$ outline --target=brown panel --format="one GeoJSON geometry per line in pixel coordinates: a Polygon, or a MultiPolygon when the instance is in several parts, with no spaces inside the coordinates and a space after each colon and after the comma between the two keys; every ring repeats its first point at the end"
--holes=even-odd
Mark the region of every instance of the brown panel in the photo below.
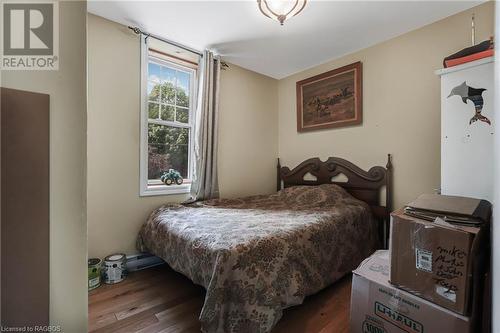
{"type": "Polygon", "coordinates": [[[49,95],[1,88],[1,295],[1,326],[24,326],[47,325],[49,321],[49,95]]]}

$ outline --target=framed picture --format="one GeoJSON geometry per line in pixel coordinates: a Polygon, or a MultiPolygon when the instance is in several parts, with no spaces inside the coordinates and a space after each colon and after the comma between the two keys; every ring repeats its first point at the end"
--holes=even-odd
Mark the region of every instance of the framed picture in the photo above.
{"type": "Polygon", "coordinates": [[[297,131],[301,132],[319,129],[342,127],[361,124],[362,120],[362,65],[360,61],[352,64],[309,78],[296,82],[297,114],[297,131]]]}

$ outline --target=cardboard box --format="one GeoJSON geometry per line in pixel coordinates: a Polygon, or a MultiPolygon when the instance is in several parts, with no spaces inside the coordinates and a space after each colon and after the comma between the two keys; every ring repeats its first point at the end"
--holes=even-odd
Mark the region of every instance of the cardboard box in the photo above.
{"type": "Polygon", "coordinates": [[[416,296],[403,290],[398,289],[389,283],[390,258],[389,251],[380,250],[364,261],[353,273],[351,301],[351,309],[350,332],[355,333],[441,333],[449,332],[458,333],[467,333],[471,332],[470,318],[462,316],[416,296]]]}
{"type": "Polygon", "coordinates": [[[475,227],[459,226],[449,224],[443,221],[431,222],[408,216],[401,211],[391,213],[391,230],[390,247],[392,262],[390,278],[390,282],[398,287],[465,316],[470,314],[470,307],[472,274],[473,242],[480,229],[475,227]]]}

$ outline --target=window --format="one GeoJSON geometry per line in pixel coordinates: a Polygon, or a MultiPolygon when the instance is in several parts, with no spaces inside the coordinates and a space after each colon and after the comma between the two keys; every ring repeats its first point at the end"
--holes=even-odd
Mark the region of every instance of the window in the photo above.
{"type": "Polygon", "coordinates": [[[185,65],[171,57],[162,56],[160,53],[147,49],[142,65],[143,77],[141,136],[141,195],[152,195],[185,193],[189,192],[190,186],[193,147],[194,113],[194,96],[196,76],[196,69],[185,65]],[[183,179],[182,185],[173,184],[167,186],[160,179],[162,173],[171,169],[178,170],[183,179]]]}

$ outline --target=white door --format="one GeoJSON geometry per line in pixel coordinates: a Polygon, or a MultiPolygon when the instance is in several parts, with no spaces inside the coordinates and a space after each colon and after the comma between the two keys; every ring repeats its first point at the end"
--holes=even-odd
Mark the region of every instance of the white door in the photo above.
{"type": "Polygon", "coordinates": [[[493,203],[493,139],[495,123],[493,103],[494,99],[493,62],[487,62],[482,64],[458,70],[448,69],[441,77],[441,96],[442,100],[441,115],[441,186],[442,194],[466,196],[485,199],[493,203]],[[476,105],[480,109],[482,113],[476,113],[476,105]]]}

